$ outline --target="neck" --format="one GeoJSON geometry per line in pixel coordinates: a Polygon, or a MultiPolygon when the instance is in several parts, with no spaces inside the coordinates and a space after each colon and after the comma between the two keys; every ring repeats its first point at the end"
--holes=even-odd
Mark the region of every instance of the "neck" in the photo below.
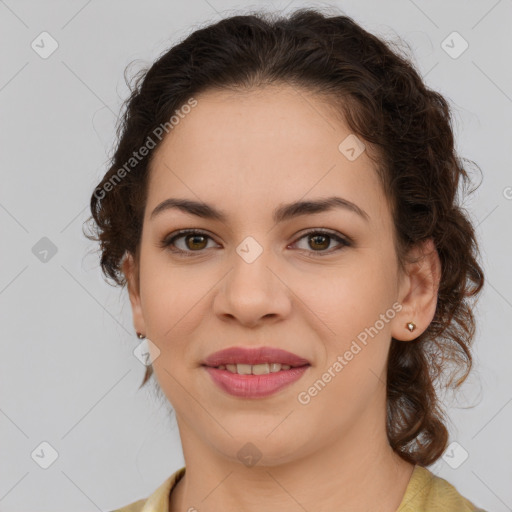
{"type": "MultiPolygon", "coordinates": [[[[277,509],[283,512],[296,512],[300,508],[311,511],[326,512],[334,510],[345,512],[356,510],[374,510],[377,504],[381,512],[396,512],[402,500],[415,466],[403,460],[389,446],[385,429],[363,417],[345,433],[322,433],[323,445],[300,458],[295,456],[279,463],[247,467],[234,457],[232,459],[221,456],[199,438],[191,435],[195,432],[178,417],[180,433],[187,432],[182,438],[184,456],[186,463],[186,472],[171,494],[169,502],[169,512],[196,510],[211,512],[221,510],[228,512],[243,510],[249,512],[277,509]]],[[[245,442],[231,439],[232,444],[243,446],[245,442]]]]}

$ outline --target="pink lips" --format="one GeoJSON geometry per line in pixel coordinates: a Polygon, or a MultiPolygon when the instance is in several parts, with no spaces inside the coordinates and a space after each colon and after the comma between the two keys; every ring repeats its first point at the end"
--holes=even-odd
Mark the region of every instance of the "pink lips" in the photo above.
{"type": "Polygon", "coordinates": [[[277,363],[286,364],[294,367],[306,365],[310,365],[309,361],[294,354],[280,349],[269,347],[243,348],[244,347],[232,347],[214,353],[206,358],[203,364],[210,367],[214,367],[225,364],[250,364],[252,365],[264,363],[277,363]]]}
{"type": "Polygon", "coordinates": [[[231,395],[243,398],[262,398],[275,393],[283,388],[300,379],[310,366],[309,361],[289,352],[279,349],[268,347],[249,348],[233,347],[212,354],[206,358],[203,365],[213,380],[222,390],[231,395]],[[217,366],[236,363],[252,365],[266,363],[279,363],[289,365],[291,369],[260,375],[243,375],[216,368],[217,366]]]}

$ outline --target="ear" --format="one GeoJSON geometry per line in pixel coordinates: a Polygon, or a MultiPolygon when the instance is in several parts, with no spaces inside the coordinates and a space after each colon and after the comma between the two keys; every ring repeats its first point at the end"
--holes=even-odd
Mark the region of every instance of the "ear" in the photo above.
{"type": "Polygon", "coordinates": [[[406,273],[401,275],[399,283],[399,292],[397,301],[403,307],[393,319],[392,332],[393,338],[403,341],[409,341],[415,339],[426,330],[434,317],[437,305],[438,292],[441,273],[441,263],[433,239],[429,238],[413,247],[409,254],[414,259],[414,263],[407,263],[406,268],[406,273]],[[411,333],[406,324],[412,322],[417,326],[411,333]]]}
{"type": "Polygon", "coordinates": [[[146,335],[146,329],[141,305],[140,294],[139,270],[132,254],[128,252],[122,264],[122,269],[126,279],[128,292],[132,310],[133,322],[136,332],[146,335]]]}

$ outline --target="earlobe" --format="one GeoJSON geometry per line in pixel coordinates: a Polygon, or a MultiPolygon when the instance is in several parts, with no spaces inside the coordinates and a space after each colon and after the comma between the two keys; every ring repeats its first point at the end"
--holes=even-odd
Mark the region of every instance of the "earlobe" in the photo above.
{"type": "Polygon", "coordinates": [[[122,270],[125,276],[127,285],[127,289],[131,306],[133,319],[134,328],[137,333],[145,333],[146,331],[141,304],[139,274],[137,267],[132,254],[128,252],[122,264],[122,270]]]}
{"type": "Polygon", "coordinates": [[[403,341],[410,341],[415,339],[426,330],[434,317],[437,305],[438,292],[441,273],[441,263],[433,239],[429,238],[412,249],[409,254],[413,262],[407,264],[406,270],[407,274],[401,281],[398,300],[402,307],[400,311],[393,320],[392,333],[393,338],[403,341]]]}

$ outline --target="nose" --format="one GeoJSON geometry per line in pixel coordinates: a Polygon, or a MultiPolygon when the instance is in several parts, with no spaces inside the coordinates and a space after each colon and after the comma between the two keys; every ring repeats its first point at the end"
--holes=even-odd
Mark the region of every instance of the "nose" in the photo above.
{"type": "Polygon", "coordinates": [[[214,312],[221,320],[237,322],[247,327],[255,327],[266,322],[277,322],[287,317],[291,310],[290,289],[286,286],[286,282],[270,250],[265,250],[253,261],[234,251],[232,259],[232,265],[221,285],[214,300],[214,312]]]}

